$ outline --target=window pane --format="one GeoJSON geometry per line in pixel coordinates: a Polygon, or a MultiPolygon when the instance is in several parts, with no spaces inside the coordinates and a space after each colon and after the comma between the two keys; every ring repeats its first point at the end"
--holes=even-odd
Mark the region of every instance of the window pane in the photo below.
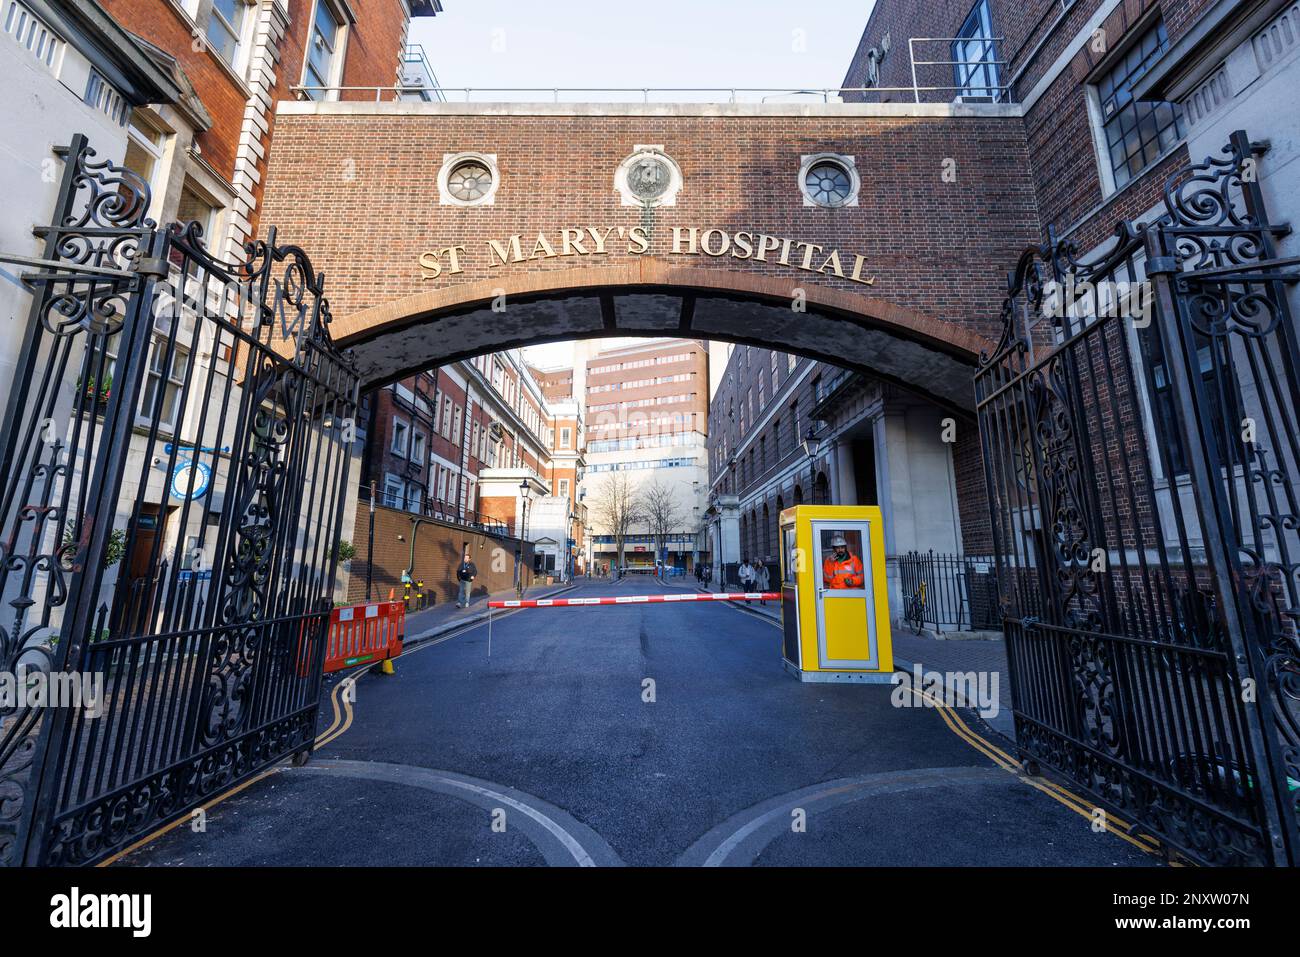
{"type": "Polygon", "coordinates": [[[1132,99],[1132,88],[1168,46],[1163,24],[1157,24],[1132,47],[1115,67],[1098,82],[1097,88],[1105,121],[1104,131],[1117,187],[1123,185],[1153,162],[1181,136],[1181,119],[1173,104],[1141,102],[1132,99]]]}
{"type": "Polygon", "coordinates": [[[129,138],[124,163],[125,167],[137,173],[147,182],[152,183],[155,166],[154,157],[140,144],[133,138],[129,138]]]}

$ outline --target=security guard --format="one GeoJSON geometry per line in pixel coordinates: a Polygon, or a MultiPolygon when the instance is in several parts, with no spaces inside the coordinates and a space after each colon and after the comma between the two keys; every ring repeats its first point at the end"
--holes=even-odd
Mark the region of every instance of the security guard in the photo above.
{"type": "Polygon", "coordinates": [[[835,552],[824,559],[823,566],[824,587],[831,589],[847,589],[864,587],[864,571],[861,559],[850,553],[844,534],[836,533],[830,543],[835,552]]]}

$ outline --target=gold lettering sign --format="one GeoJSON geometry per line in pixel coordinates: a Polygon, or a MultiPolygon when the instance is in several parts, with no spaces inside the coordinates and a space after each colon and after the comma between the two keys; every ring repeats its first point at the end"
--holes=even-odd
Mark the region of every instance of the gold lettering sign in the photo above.
{"type": "MultiPolygon", "coordinates": [[[[760,262],[824,275],[872,286],[876,277],[864,274],[866,259],[862,254],[852,254],[851,261],[837,249],[814,243],[745,230],[731,232],[720,228],[672,227],[671,256],[698,256],[760,262]]],[[[500,269],[524,263],[555,258],[621,255],[640,256],[650,252],[650,236],[645,227],[640,226],[572,227],[484,240],[481,249],[489,268],[500,269]]],[[[451,245],[424,251],[418,259],[423,281],[461,274],[472,253],[467,245],[451,245]]]]}

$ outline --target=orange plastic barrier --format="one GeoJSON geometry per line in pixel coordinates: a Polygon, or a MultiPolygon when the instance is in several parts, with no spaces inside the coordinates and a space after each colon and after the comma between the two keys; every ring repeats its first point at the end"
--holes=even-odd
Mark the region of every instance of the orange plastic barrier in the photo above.
{"type": "Polygon", "coordinates": [[[385,601],[335,608],[331,615],[324,662],[324,673],[331,673],[360,664],[397,657],[401,653],[404,634],[405,606],[402,601],[385,601]]]}

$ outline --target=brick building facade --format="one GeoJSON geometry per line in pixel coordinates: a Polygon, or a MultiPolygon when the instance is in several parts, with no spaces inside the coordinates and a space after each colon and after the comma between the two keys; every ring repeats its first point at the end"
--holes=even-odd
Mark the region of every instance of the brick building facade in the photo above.
{"type": "Polygon", "coordinates": [[[406,40],[411,16],[433,16],[442,9],[438,0],[352,0],[128,0],[102,0],[102,5],[115,20],[147,45],[160,63],[176,76],[186,95],[176,106],[149,106],[136,109],[129,118],[132,143],[127,158],[130,167],[144,173],[155,189],[153,216],[159,222],[193,219],[201,223],[210,250],[233,261],[241,258],[244,243],[257,237],[267,155],[274,136],[276,102],[301,98],[348,98],[359,93],[311,88],[322,73],[330,86],[396,86],[406,55],[406,40]]]}
{"type": "MultiPolygon", "coordinates": [[[[576,403],[546,400],[534,374],[517,350],[490,354],[409,376],[362,396],[362,452],[355,534],[357,543],[369,530],[366,508],[373,494],[376,504],[445,525],[489,533],[500,539],[548,539],[537,547],[541,570],[567,570],[566,556],[581,552],[583,519],[578,486],[583,470],[584,425],[576,403]],[[546,510],[572,517],[559,531],[541,528],[537,517],[546,510]],[[521,482],[529,483],[533,516],[526,527],[521,482]]],[[[364,562],[356,562],[354,574],[365,575],[364,562]]]]}
{"type": "Polygon", "coordinates": [[[625,476],[641,515],[628,530],[623,557],[618,555],[615,537],[597,513],[593,515],[592,556],[596,562],[640,567],[653,566],[656,561],[686,570],[705,557],[701,535],[707,476],[705,449],[708,426],[708,346],[696,340],[671,338],[609,342],[585,360],[585,410],[588,421],[588,492],[598,500],[612,476],[625,476]],[[647,490],[661,505],[646,509],[647,490]]]}
{"type": "MultiPolygon", "coordinates": [[[[889,549],[983,554],[991,545],[974,427],[972,373],[999,336],[1007,270],[1050,232],[1073,240],[1081,257],[1102,251],[1117,222],[1151,215],[1173,167],[1218,149],[1198,128],[1223,132],[1226,103],[1255,103],[1256,136],[1288,145],[1295,129],[1279,90],[1294,71],[1294,13],[1280,2],[1100,0],[918,4],[884,0],[876,5],[846,79],[846,102],[809,105],[702,105],[282,103],[267,181],[265,213],[289,233],[311,234],[311,254],[330,276],[336,338],[355,354],[366,382],[380,384],[479,352],[565,338],[671,335],[738,342],[714,399],[709,483],[716,502],[714,559],[768,556],[774,512],[795,499],[877,500],[888,513],[889,549]],[[643,202],[629,192],[630,173],[646,163],[662,172],[663,195],[643,202]],[[449,174],[466,168],[482,176],[483,195],[463,200],[448,195],[449,174]],[[950,37],[916,58],[954,61],[911,74],[914,37],[950,37]],[[356,179],[320,178],[313,168],[354,162],[356,179]],[[798,460],[810,425],[822,443],[812,463],[798,460]],[[808,357],[784,371],[784,352],[808,357]]],[[[1290,146],[1262,170],[1279,217],[1295,202],[1290,146]]],[[[1157,415],[1150,441],[1167,442],[1157,415]]]]}
{"type": "MultiPolygon", "coordinates": [[[[1014,4],[1005,0],[946,0],[922,4],[898,0],[881,0],[875,7],[844,80],[844,87],[870,86],[870,51],[879,51],[886,34],[892,38],[879,70],[879,87],[910,87],[912,66],[908,56],[907,37],[957,37],[982,20],[988,30],[966,31],[966,36],[992,35],[988,46],[978,46],[999,63],[972,80],[957,74],[961,67],[917,67],[920,85],[944,87],[921,95],[922,99],[946,102],[995,76],[994,97],[1019,105],[1023,113],[1028,157],[1040,223],[1060,236],[1077,235],[1082,249],[1090,249],[1105,239],[1115,220],[1138,218],[1156,204],[1168,175],[1189,160],[1183,109],[1157,109],[1132,101],[1125,93],[1178,41],[1193,36],[1213,7],[1219,15],[1283,12],[1286,3],[1215,3],[1211,0],[1086,0],[1065,4],[1050,0],[1014,4]],[[1142,115],[1132,124],[1124,113],[1137,109],[1142,115]]],[[[957,50],[979,57],[957,41],[931,42],[919,59],[958,61],[957,50]]],[[[894,103],[911,95],[898,89],[878,94],[849,94],[853,97],[894,103]]]]}
{"type": "MultiPolygon", "coordinates": [[[[1232,78],[1238,93],[1260,92],[1259,77],[1284,75],[1300,44],[1300,10],[1284,3],[1143,2],[1009,3],[993,0],[928,3],[882,0],[876,6],[843,82],[846,99],[859,102],[1005,103],[1017,106],[1024,118],[1026,156],[1041,232],[1075,241],[1081,260],[1104,253],[1116,222],[1153,216],[1171,172],[1224,146],[1232,78]],[[1192,124],[1218,112],[1217,139],[1189,134],[1192,124]],[[1171,104],[1158,95],[1167,89],[1185,94],[1171,104]],[[911,59],[948,62],[914,67],[911,59]]],[[[775,563],[777,513],[783,506],[811,500],[883,505],[890,556],[914,549],[986,556],[994,550],[978,438],[973,420],[956,409],[950,417],[907,387],[762,349],[737,348],[712,401],[710,452],[713,534],[720,542],[718,568],[745,558],[775,563]]],[[[1155,402],[1148,429],[1154,445],[1175,443],[1174,430],[1155,402]]],[[[1288,207],[1286,159],[1272,166],[1274,206],[1288,207]]],[[[901,599],[895,567],[890,566],[894,608],[901,599]]],[[[1281,127],[1282,141],[1294,143],[1294,121],[1281,127]]],[[[1256,108],[1262,131],[1277,125],[1256,108]]],[[[968,171],[956,161],[952,178],[959,183],[968,171]]]]}

